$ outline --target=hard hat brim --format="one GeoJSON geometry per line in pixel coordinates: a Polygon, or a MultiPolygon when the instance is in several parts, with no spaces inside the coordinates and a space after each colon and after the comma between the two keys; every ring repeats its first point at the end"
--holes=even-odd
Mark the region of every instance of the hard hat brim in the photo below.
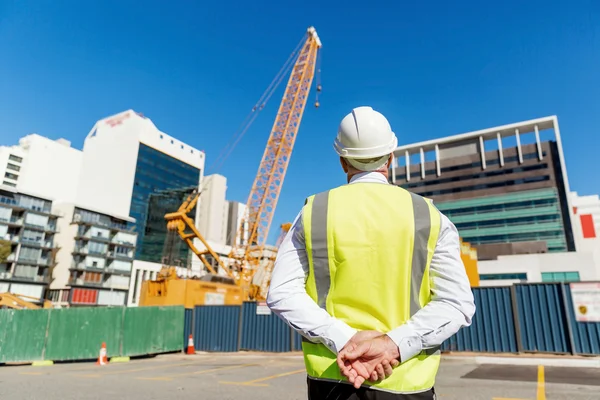
{"type": "Polygon", "coordinates": [[[393,137],[389,142],[383,145],[369,148],[345,148],[337,137],[334,141],[334,148],[337,154],[342,157],[348,159],[368,159],[380,157],[391,154],[397,148],[398,142],[396,135],[392,131],[393,137]]]}

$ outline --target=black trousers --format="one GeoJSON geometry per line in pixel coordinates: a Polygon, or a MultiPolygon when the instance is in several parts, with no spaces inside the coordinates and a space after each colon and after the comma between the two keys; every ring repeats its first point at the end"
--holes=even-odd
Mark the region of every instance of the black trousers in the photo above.
{"type": "Polygon", "coordinates": [[[356,389],[347,382],[332,382],[316,380],[308,378],[308,399],[311,400],[436,400],[435,391],[433,388],[425,392],[413,394],[394,394],[378,390],[370,389],[362,387],[360,389],[356,389]]]}

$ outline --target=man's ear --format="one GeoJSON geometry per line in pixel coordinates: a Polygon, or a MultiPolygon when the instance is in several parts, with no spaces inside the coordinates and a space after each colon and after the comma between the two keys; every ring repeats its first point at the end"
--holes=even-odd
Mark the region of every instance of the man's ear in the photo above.
{"type": "Polygon", "coordinates": [[[342,157],[340,157],[340,162],[343,169],[346,174],[349,172],[349,167],[347,161],[342,157]]]}

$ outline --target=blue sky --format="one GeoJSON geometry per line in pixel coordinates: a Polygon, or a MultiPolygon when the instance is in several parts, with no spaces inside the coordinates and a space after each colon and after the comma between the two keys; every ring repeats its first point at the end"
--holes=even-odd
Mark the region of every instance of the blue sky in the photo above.
{"type": "MultiPolygon", "coordinates": [[[[160,129],[206,152],[209,167],[282,65],[309,25],[315,25],[323,42],[321,108],[314,109],[314,91],[306,109],[273,224],[272,233],[280,223],[293,219],[307,195],[341,184],[345,180],[331,145],[341,118],[355,106],[370,105],[385,114],[403,144],[550,115],[559,117],[571,188],[583,194],[600,194],[600,180],[597,176],[600,115],[600,5],[595,1],[506,1],[493,3],[472,1],[387,2],[327,1],[316,3],[261,1],[192,2],[188,1],[0,1],[0,144],[11,144],[32,131],[51,138],[67,137],[78,149],[96,120],[131,108],[151,118],[160,129]]],[[[245,202],[268,137],[282,93],[282,86],[219,172],[228,177],[228,198],[245,202]]]]}

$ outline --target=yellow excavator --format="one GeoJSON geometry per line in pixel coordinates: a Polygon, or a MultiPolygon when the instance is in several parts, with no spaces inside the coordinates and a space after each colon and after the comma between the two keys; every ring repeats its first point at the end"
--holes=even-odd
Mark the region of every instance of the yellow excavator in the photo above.
{"type": "MultiPolygon", "coordinates": [[[[192,218],[188,216],[197,203],[200,193],[195,189],[182,204],[176,212],[165,214],[168,235],[178,235],[201,262],[208,272],[199,278],[182,277],[178,276],[176,267],[165,265],[158,274],[155,280],[142,282],[139,306],[150,306],[183,305],[187,308],[192,308],[197,305],[238,305],[247,300],[264,300],[267,294],[271,273],[274,263],[275,253],[264,257],[262,268],[259,268],[260,273],[254,275],[249,285],[244,285],[245,281],[240,276],[233,273],[231,267],[224,263],[225,257],[218,255],[197,229],[192,218]],[[195,238],[199,239],[204,248],[199,250],[194,243],[195,238]],[[211,257],[218,265],[213,266],[207,256],[211,257]],[[223,271],[226,275],[219,274],[219,270],[223,271]]],[[[291,227],[290,223],[281,224],[281,232],[277,241],[277,246],[291,227]]]]}
{"type": "Polygon", "coordinates": [[[53,308],[52,304],[50,301],[28,296],[18,294],[8,293],[0,293],[0,309],[39,309],[43,308],[46,309],[53,308]],[[24,299],[29,299],[33,301],[43,302],[42,307],[32,302],[27,301],[24,299]]]}

